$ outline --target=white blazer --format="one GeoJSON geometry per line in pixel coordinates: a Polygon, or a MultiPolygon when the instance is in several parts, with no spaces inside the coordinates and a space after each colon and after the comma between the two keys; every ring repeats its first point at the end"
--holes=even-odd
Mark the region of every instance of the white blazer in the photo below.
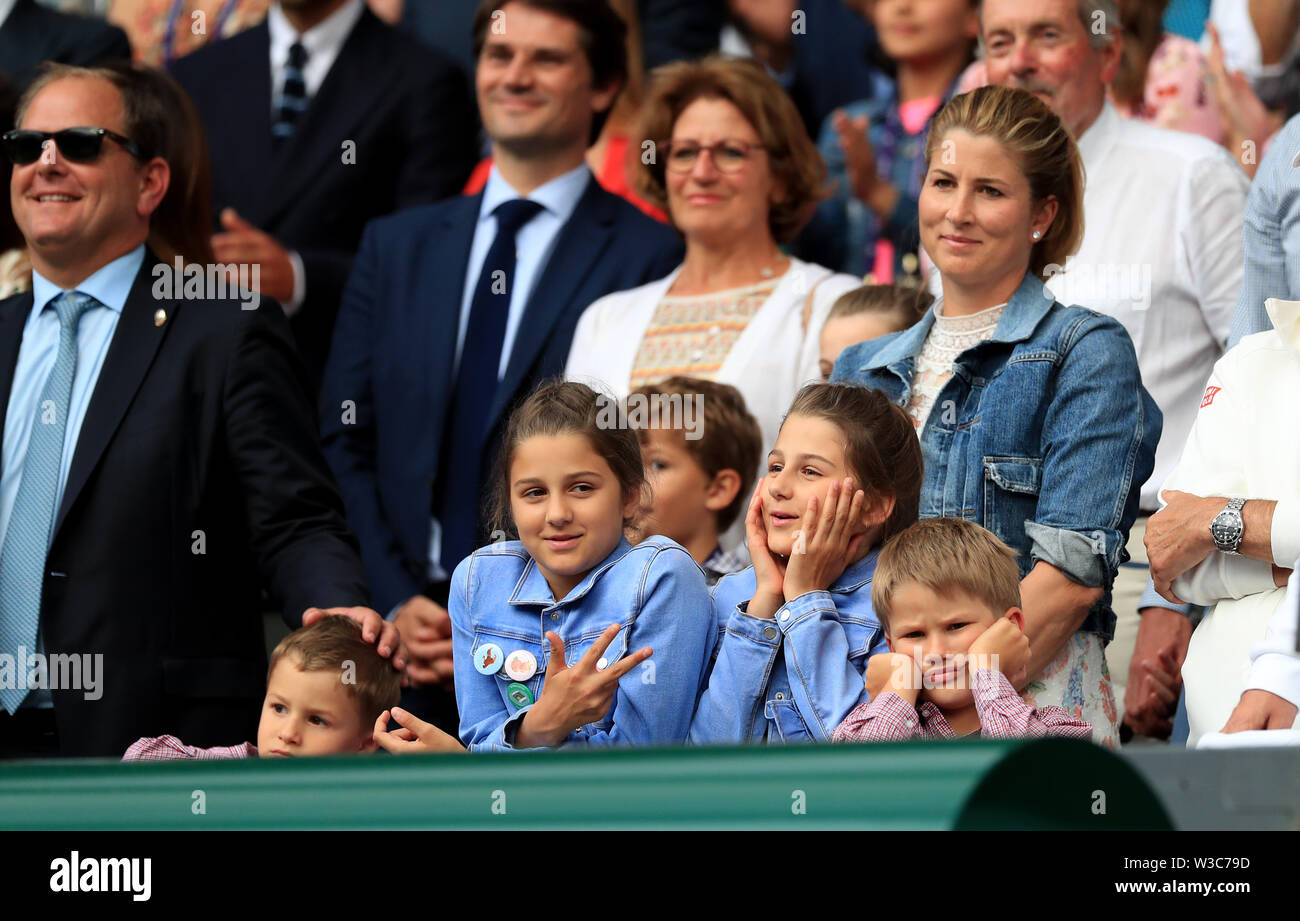
{"type": "MultiPolygon", "coordinates": [[[[792,258],[790,267],[734,343],[713,379],[738,387],[761,429],[764,455],[774,446],[781,420],[801,385],[819,379],[819,335],[831,306],[840,295],[863,284],[858,278],[792,258]],[[806,331],[803,326],[803,312],[810,290],[813,295],[806,331]]],[[[565,371],[566,379],[580,381],[624,399],[628,394],[633,362],[656,309],[680,271],[680,267],[663,279],[602,297],[585,310],[577,325],[565,371]]]]}

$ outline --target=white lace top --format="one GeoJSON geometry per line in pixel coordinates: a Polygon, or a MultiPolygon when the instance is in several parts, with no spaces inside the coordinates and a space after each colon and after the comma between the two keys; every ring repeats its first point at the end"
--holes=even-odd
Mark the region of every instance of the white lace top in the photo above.
{"type": "Polygon", "coordinates": [[[928,334],[916,363],[908,409],[918,433],[923,431],[937,395],[952,376],[954,360],[963,352],[978,343],[991,338],[1006,306],[1005,303],[970,315],[948,318],[941,314],[942,304],[936,308],[935,321],[928,334]]]}

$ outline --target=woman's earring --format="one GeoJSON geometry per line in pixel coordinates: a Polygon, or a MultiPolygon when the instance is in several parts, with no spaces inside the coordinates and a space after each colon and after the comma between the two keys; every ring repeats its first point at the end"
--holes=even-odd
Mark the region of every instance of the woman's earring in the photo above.
{"type": "Polygon", "coordinates": [[[1042,237],[1042,233],[1039,231],[1034,231],[1032,235],[1033,239],[1037,241],[1042,237]]]}

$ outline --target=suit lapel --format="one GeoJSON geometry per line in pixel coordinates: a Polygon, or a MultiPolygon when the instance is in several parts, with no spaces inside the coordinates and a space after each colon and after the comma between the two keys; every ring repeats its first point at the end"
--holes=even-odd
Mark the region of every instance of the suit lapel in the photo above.
{"type": "MultiPolygon", "coordinates": [[[[393,60],[386,56],[381,42],[376,40],[385,27],[366,9],[352,30],[292,136],[273,156],[263,225],[273,223],[301,194],[305,187],[317,180],[330,161],[337,163],[343,154],[342,142],[356,139],[358,123],[391,95],[391,85],[396,77],[393,60]]],[[[364,156],[365,151],[357,151],[357,157],[364,156]]]]}
{"type": "Polygon", "coordinates": [[[272,159],[271,130],[272,85],[269,60],[270,48],[269,30],[264,20],[239,37],[241,56],[236,65],[222,71],[220,78],[223,89],[218,97],[217,115],[207,126],[209,145],[213,158],[222,157],[230,163],[219,171],[224,175],[234,177],[240,185],[253,184],[253,188],[225,189],[218,192],[249,203],[241,216],[256,226],[264,226],[270,192],[274,188],[268,181],[272,159]]]}
{"type": "Polygon", "coordinates": [[[449,200],[440,207],[444,210],[440,237],[427,252],[430,257],[423,264],[421,272],[421,289],[426,292],[445,292],[422,301],[419,311],[420,334],[413,338],[412,346],[418,350],[416,358],[425,368],[426,419],[438,426],[450,412],[449,401],[453,396],[455,361],[461,307],[468,268],[468,262],[482,200],[480,195],[449,200]]]}
{"type": "Polygon", "coordinates": [[[79,433],[54,531],[55,536],[128,409],[165,335],[174,325],[180,302],[156,300],[151,295],[152,268],[158,261],[148,251],[125,304],[102,367],[79,433]],[[161,327],[154,324],[154,313],[161,306],[173,318],[161,327]]]}
{"type": "MultiPolygon", "coordinates": [[[[34,300],[34,294],[29,291],[12,297],[0,302],[0,414],[0,420],[7,418],[7,409],[12,386],[12,381],[21,344],[26,319],[30,313],[34,300]]],[[[3,421],[0,421],[0,450],[3,450],[3,421]]]]}
{"type": "Polygon", "coordinates": [[[497,390],[491,416],[493,423],[499,418],[524,380],[534,361],[546,343],[555,324],[571,305],[579,289],[610,243],[611,231],[616,216],[608,195],[593,177],[566,225],[561,230],[557,244],[525,307],[523,318],[515,338],[506,373],[497,390]]]}

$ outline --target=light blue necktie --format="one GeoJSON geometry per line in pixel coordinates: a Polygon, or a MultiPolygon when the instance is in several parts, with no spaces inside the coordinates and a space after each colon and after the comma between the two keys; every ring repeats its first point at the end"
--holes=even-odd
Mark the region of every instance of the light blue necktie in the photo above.
{"type": "MultiPolygon", "coordinates": [[[[44,572],[53,526],[68,412],[78,356],[77,330],[82,313],[98,301],[79,292],[64,292],[51,302],[60,322],[59,348],[53,368],[45,383],[35,415],[23,465],[23,470],[0,556],[0,653],[14,657],[15,674],[20,670],[26,673],[28,655],[36,650],[44,572]]],[[[0,688],[0,703],[10,715],[16,711],[28,694],[27,688],[0,688]]]]}

